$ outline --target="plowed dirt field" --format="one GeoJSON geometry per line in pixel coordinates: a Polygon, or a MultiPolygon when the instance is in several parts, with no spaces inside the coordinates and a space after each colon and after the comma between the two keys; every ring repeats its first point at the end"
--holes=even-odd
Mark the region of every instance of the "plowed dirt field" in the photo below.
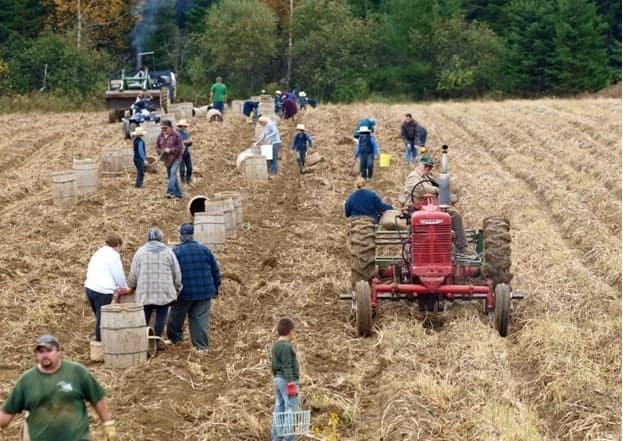
{"type": "MultiPolygon", "coordinates": [[[[5,238],[0,244],[0,402],[4,400],[21,372],[33,365],[32,342],[37,335],[49,332],[59,336],[66,357],[84,362],[107,387],[121,440],[179,441],[184,440],[269,440],[273,393],[268,359],[274,322],[282,315],[292,316],[298,324],[297,349],[302,367],[302,391],[316,434],[330,440],[616,440],[621,439],[621,101],[615,98],[397,105],[323,106],[301,117],[325,160],[300,177],[289,147],[295,130],[292,124],[280,123],[284,146],[279,177],[264,184],[247,184],[235,166],[236,155],[251,144],[254,129],[241,118],[230,114],[222,124],[191,119],[196,180],[179,203],[165,198],[165,173],[147,174],[144,189],[133,188],[134,174],[100,180],[98,191],[80,199],[75,208],[64,211],[53,206],[50,173],[71,167],[72,158],[98,158],[105,147],[130,145],[105,113],[0,115],[6,133],[0,140],[0,224],[5,238]],[[399,124],[408,110],[427,127],[429,152],[438,159],[442,143],[450,145],[450,169],[467,227],[479,228],[484,217],[500,213],[510,218],[513,244],[513,286],[529,295],[513,305],[509,337],[500,339],[476,304],[456,303],[424,328],[425,314],[407,303],[383,304],[371,338],[357,339],[349,315],[350,305],[336,297],[350,288],[347,224],[341,207],[354,185],[349,166],[354,148],[350,136],[357,120],[367,116],[378,119],[377,136],[382,150],[394,154],[391,168],[376,169],[371,188],[395,199],[409,170],[402,160],[399,124]],[[186,207],[191,196],[233,189],[242,193],[245,230],[216,255],[225,277],[219,298],[213,303],[209,355],[193,353],[188,341],[158,354],[146,364],[118,372],[89,361],[89,340],[95,322],[82,288],[88,260],[110,230],[120,233],[126,242],[122,256],[126,272],[135,250],[145,242],[148,226],[157,225],[175,242],[179,224],[190,219],[186,207]]],[[[2,440],[18,440],[19,420],[1,434],[2,440]]],[[[93,421],[94,440],[101,439],[100,427],[93,421]]]]}

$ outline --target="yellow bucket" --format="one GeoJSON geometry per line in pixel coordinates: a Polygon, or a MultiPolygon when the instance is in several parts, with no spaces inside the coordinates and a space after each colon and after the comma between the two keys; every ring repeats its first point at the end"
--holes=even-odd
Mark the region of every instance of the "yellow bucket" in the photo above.
{"type": "Polygon", "coordinates": [[[386,168],[390,166],[392,157],[391,154],[385,153],[381,153],[380,156],[379,162],[379,166],[382,168],[386,168]]]}

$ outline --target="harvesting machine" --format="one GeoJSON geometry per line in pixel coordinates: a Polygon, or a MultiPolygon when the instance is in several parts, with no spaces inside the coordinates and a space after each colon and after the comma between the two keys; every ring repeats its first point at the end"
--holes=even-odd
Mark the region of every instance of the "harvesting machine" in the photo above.
{"type": "Polygon", "coordinates": [[[372,332],[373,319],[382,301],[403,300],[417,302],[421,310],[436,313],[444,310],[445,303],[457,300],[478,301],[482,302],[482,311],[489,316],[500,336],[507,336],[510,317],[511,299],[523,299],[525,294],[511,290],[511,241],[509,221],[500,215],[484,218],[482,229],[465,231],[469,245],[476,252],[472,255],[456,253],[453,248],[453,235],[450,213],[450,177],[448,173],[448,148],[445,144],[442,148],[441,168],[439,180],[433,184],[439,186],[439,197],[426,193],[422,200],[414,197],[417,188],[421,188],[424,181],[418,182],[412,189],[409,202],[399,216],[407,224],[407,229],[385,230],[375,224],[368,217],[358,217],[351,220],[350,243],[353,293],[340,295],[341,299],[351,301],[358,336],[366,336],[372,332]]]}

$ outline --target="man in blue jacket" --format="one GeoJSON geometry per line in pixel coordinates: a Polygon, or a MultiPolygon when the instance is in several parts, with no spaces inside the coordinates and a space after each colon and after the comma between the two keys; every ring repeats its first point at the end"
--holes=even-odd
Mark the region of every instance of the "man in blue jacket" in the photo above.
{"type": "Polygon", "coordinates": [[[172,343],[179,343],[183,338],[183,328],[186,315],[188,315],[191,340],[193,347],[200,351],[207,351],[208,347],[209,324],[211,300],[217,296],[221,281],[218,263],[209,248],[193,240],[194,229],[193,224],[183,224],[180,228],[180,244],[175,247],[173,251],[177,258],[180,266],[182,277],[182,289],[176,301],[171,308],[167,329],[167,334],[172,343]]]}
{"type": "Polygon", "coordinates": [[[350,194],[344,205],[344,213],[346,217],[367,216],[372,219],[374,223],[378,224],[381,215],[387,210],[393,209],[391,205],[383,201],[378,194],[371,190],[365,188],[367,180],[360,176],[355,181],[356,190],[350,194]]]}

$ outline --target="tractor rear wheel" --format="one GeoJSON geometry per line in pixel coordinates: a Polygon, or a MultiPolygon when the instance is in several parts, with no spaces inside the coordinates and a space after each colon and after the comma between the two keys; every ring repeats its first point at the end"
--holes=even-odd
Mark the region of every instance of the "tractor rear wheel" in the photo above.
{"type": "Polygon", "coordinates": [[[351,274],[351,282],[353,289],[358,281],[364,280],[367,284],[377,273],[375,258],[375,232],[376,226],[371,218],[367,216],[359,216],[352,219],[350,231],[351,274]]]}
{"type": "Polygon", "coordinates": [[[162,87],[160,90],[160,107],[165,114],[168,113],[169,107],[171,103],[171,99],[169,95],[169,91],[168,87],[162,87]]]}
{"type": "Polygon", "coordinates": [[[108,119],[109,123],[114,123],[119,121],[119,118],[116,109],[110,109],[108,113],[108,119]]]}
{"type": "Polygon", "coordinates": [[[501,337],[507,337],[508,326],[510,319],[511,293],[510,287],[506,284],[502,283],[495,286],[494,323],[495,327],[501,337]]]}
{"type": "Polygon", "coordinates": [[[355,294],[356,312],[355,317],[357,333],[357,337],[364,337],[371,334],[372,326],[371,295],[370,285],[364,281],[358,281],[355,286],[355,294]]]}
{"type": "Polygon", "coordinates": [[[509,284],[513,276],[510,271],[511,267],[511,246],[510,223],[507,219],[500,216],[492,216],[485,219],[483,223],[483,235],[484,245],[483,266],[482,271],[484,276],[492,281],[494,286],[500,283],[509,284]]]}

